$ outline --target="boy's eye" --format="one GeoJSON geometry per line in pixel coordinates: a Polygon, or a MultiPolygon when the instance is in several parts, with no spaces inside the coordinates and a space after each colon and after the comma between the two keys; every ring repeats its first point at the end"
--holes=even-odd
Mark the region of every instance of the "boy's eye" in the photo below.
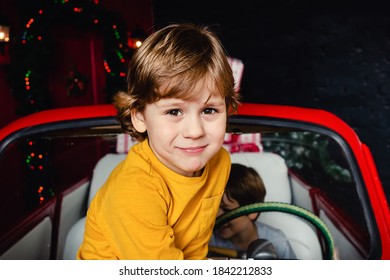
{"type": "Polygon", "coordinates": [[[205,115],[209,114],[212,114],[218,112],[213,108],[207,108],[203,110],[203,114],[207,114],[205,115]]]}
{"type": "Polygon", "coordinates": [[[174,116],[179,116],[181,113],[182,112],[178,109],[174,109],[167,111],[167,114],[174,116]]]}

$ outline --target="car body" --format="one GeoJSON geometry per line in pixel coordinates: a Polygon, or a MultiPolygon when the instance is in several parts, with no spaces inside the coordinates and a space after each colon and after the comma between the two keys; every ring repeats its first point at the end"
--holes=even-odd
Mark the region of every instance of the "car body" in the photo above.
{"type": "MultiPolygon", "coordinates": [[[[237,113],[230,117],[224,147],[231,152],[233,162],[240,162],[252,165],[259,171],[267,188],[266,200],[270,202],[281,202],[304,208],[325,223],[332,235],[338,259],[390,259],[390,216],[388,203],[369,148],[360,141],[354,130],[338,117],[323,110],[285,106],[242,103],[237,113]]],[[[97,163],[107,155],[119,155],[123,159],[133,142],[123,133],[117,121],[115,108],[109,104],[55,109],[40,112],[18,119],[0,130],[0,172],[3,184],[1,189],[3,196],[0,214],[0,259],[65,259],[72,229],[85,215],[89,204],[94,177],[101,175],[97,188],[103,183],[107,175],[96,171],[97,163]]],[[[268,216],[263,213],[259,217],[271,223],[279,221],[278,216],[268,216]]],[[[299,226],[291,226],[285,231],[292,232],[299,226]]],[[[308,238],[307,231],[296,233],[308,238]]],[[[308,255],[299,258],[305,259],[318,258],[308,255]]],[[[323,242],[319,236],[319,245],[323,251],[323,242]]],[[[103,169],[108,173],[115,165],[103,169]]],[[[290,242],[300,243],[292,236],[290,242]]]]}

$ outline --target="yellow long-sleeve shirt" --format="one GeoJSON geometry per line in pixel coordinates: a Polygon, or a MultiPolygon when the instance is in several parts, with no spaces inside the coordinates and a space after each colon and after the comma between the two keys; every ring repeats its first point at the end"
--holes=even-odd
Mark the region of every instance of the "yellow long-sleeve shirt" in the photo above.
{"type": "Polygon", "coordinates": [[[208,251],[207,246],[211,236],[217,212],[230,171],[230,157],[227,151],[222,148],[208,163],[200,177],[185,177],[174,172],[161,163],[156,157],[150,148],[147,140],[133,146],[125,160],[116,167],[104,185],[97,193],[88,210],[84,239],[77,255],[77,259],[205,259],[208,251]]]}

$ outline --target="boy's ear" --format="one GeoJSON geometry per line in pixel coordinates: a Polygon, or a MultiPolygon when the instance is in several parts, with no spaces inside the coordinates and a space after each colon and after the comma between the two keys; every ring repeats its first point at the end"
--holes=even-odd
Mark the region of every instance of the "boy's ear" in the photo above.
{"type": "Polygon", "coordinates": [[[137,132],[142,133],[146,132],[147,128],[146,127],[145,121],[143,113],[134,109],[132,110],[131,111],[131,118],[133,125],[137,132]]]}

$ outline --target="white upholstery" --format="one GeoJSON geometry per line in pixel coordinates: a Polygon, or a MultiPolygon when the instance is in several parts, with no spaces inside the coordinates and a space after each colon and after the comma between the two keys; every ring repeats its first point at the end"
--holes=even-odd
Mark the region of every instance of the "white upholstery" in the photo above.
{"type": "Polygon", "coordinates": [[[276,212],[264,212],[259,216],[259,220],[267,224],[284,232],[291,246],[294,251],[297,258],[303,260],[319,260],[323,259],[321,246],[317,234],[316,229],[310,224],[299,217],[295,216],[292,214],[276,212]]]}
{"type": "Polygon", "coordinates": [[[288,169],[283,158],[275,153],[265,152],[256,153],[252,152],[246,152],[242,153],[235,153],[230,156],[233,163],[239,163],[254,168],[262,178],[266,188],[267,192],[266,191],[265,201],[272,202],[280,202],[291,203],[291,189],[288,174],[288,169]]]}
{"type": "Polygon", "coordinates": [[[77,221],[71,228],[68,233],[66,237],[64,248],[63,259],[66,260],[75,260],[77,252],[83,240],[86,217],[84,215],[84,217],[77,221]]]}
{"type": "MultiPolygon", "coordinates": [[[[126,154],[107,154],[101,158],[96,165],[93,171],[88,198],[88,206],[95,195],[97,191],[105,182],[115,166],[125,159],[126,154]]],[[[76,258],[77,251],[81,244],[83,240],[85,224],[86,217],[83,217],[72,226],[67,235],[64,248],[63,260],[72,260],[76,258]]]]}
{"type": "Polygon", "coordinates": [[[89,193],[88,204],[88,206],[95,195],[97,191],[105,182],[115,166],[117,166],[120,162],[126,158],[126,154],[107,154],[101,158],[97,163],[93,171],[93,174],[89,193]]]}

